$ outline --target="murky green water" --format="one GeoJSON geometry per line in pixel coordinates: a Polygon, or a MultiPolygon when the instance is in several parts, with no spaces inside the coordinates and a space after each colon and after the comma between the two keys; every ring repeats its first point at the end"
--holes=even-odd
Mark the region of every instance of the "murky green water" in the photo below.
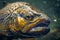
{"type": "Polygon", "coordinates": [[[60,38],[60,36],[57,35],[60,35],[60,31],[59,33],[60,27],[60,11],[59,10],[60,6],[59,3],[60,5],[59,1],[55,0],[0,0],[0,9],[1,9],[6,6],[2,3],[5,1],[8,3],[17,2],[27,2],[34,6],[40,10],[41,10],[41,12],[45,13],[47,15],[51,18],[52,22],[49,27],[52,29],[54,29],[54,28],[58,30],[58,33],[54,32],[55,33],[50,34],[45,37],[41,38],[43,37],[40,37],[39,40],[57,40],[60,38]],[[55,22],[55,20],[56,20],[56,21],[55,22]],[[44,38],[45,39],[43,39],[43,38],[44,38]]]}

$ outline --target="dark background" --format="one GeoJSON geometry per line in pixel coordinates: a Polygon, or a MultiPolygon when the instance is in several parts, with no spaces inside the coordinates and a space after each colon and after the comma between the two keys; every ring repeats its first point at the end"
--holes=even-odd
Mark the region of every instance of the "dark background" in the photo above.
{"type": "Polygon", "coordinates": [[[23,2],[27,2],[34,6],[38,9],[42,11],[40,12],[42,12],[49,16],[52,21],[50,25],[49,26],[51,30],[50,33],[49,33],[43,37],[38,38],[37,40],[39,39],[40,40],[60,40],[60,0],[0,0],[0,9],[1,9],[6,6],[4,4],[3,2],[5,1],[7,3],[20,2],[18,1],[23,2]]]}

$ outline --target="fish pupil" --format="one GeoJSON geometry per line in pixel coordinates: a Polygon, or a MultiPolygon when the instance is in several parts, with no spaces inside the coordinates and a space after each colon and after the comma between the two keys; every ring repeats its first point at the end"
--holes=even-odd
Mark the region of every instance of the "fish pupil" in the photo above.
{"type": "Polygon", "coordinates": [[[32,16],[26,16],[25,19],[28,20],[33,20],[34,17],[32,16]]]}

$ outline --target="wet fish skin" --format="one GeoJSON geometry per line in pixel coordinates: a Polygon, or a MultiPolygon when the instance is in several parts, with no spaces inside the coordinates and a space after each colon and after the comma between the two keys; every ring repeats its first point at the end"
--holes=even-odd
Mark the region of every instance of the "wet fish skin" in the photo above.
{"type": "MultiPolygon", "coordinates": [[[[7,5],[6,7],[0,10],[0,26],[2,27],[0,28],[0,34],[2,34],[3,32],[6,32],[6,34],[3,34],[3,35],[6,35],[7,34],[7,36],[12,35],[12,34],[10,34],[12,32],[13,34],[17,32],[17,34],[24,37],[34,37],[40,34],[39,33],[43,33],[42,35],[44,35],[44,32],[47,32],[45,34],[47,34],[50,31],[50,28],[47,29],[47,28],[43,28],[43,26],[40,26],[40,25],[44,24],[44,26],[46,27],[47,24],[47,27],[48,27],[49,24],[50,24],[50,18],[47,17],[46,15],[40,12],[39,12],[39,10],[38,10],[33,7],[31,5],[29,5],[29,3],[26,3],[26,2],[15,2],[15,3],[11,3],[7,5]],[[32,30],[34,28],[39,26],[39,27],[42,27],[42,30],[36,31],[33,32],[33,31],[31,31],[31,33],[30,33],[30,30],[32,30]],[[2,31],[2,30],[6,30],[6,31],[2,31]],[[19,32],[18,31],[21,31],[22,33],[19,32]],[[30,34],[30,35],[27,35],[27,34],[30,34]],[[33,18],[31,16],[33,16],[33,18]],[[11,31],[10,33],[9,31],[11,31]],[[31,36],[32,34],[33,36],[31,36]],[[36,34],[36,35],[33,35],[36,34]],[[38,25],[38,24],[40,24],[38,25]],[[8,30],[10,30],[8,31],[8,30]],[[47,30],[49,30],[47,31],[47,30]],[[33,33],[31,34],[31,33],[33,33]],[[27,18],[26,17],[27,17],[27,18]],[[32,19],[31,18],[32,18],[32,19]],[[45,31],[44,31],[45,30],[45,31]],[[1,31],[2,31],[2,32],[1,31]]],[[[36,29],[35,29],[36,30],[36,29]]]]}

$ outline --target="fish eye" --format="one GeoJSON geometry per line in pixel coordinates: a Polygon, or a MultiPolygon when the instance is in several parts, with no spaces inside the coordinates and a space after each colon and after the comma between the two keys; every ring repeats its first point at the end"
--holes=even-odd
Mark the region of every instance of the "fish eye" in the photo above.
{"type": "Polygon", "coordinates": [[[25,19],[30,21],[33,20],[34,17],[32,16],[27,16],[23,18],[25,18],[25,19]]]}

